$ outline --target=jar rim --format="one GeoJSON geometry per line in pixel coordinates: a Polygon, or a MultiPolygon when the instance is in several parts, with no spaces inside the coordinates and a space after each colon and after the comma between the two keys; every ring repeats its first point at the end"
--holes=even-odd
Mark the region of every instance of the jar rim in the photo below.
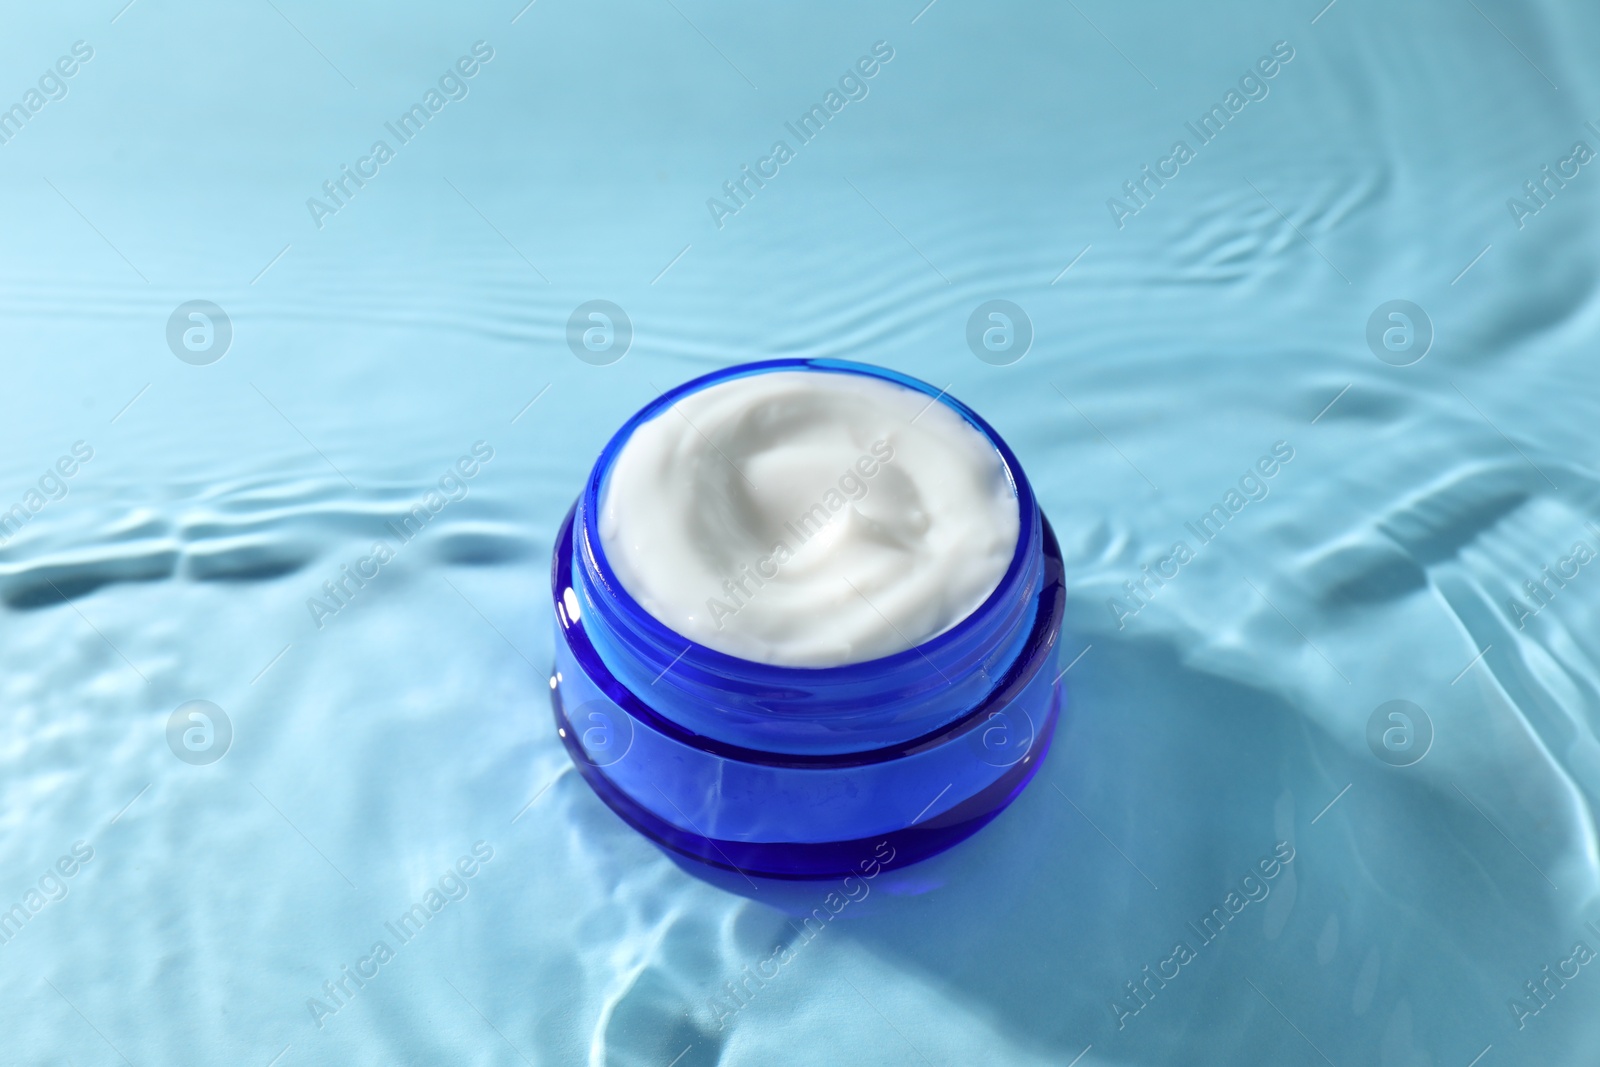
{"type": "MultiPolygon", "coordinates": [[[[907,758],[939,747],[967,733],[1010,704],[1044,666],[1056,647],[1065,610],[1064,562],[1055,536],[1047,520],[1040,519],[1041,577],[1036,593],[1039,602],[1020,645],[1001,676],[971,704],[957,706],[951,715],[903,737],[829,749],[789,746],[745,738],[736,740],[695,729],[649,701],[612,670],[593,643],[588,623],[567,614],[560,591],[575,582],[573,542],[577,535],[577,508],[574,504],[557,535],[551,579],[559,636],[587,678],[626,715],[656,732],[695,749],[746,764],[774,767],[833,769],[864,766],[907,758]]],[[[1053,690],[1060,679],[1058,675],[1051,684],[1053,690]]]]}
{"type": "Polygon", "coordinates": [[[787,370],[853,374],[893,383],[927,396],[958,414],[995,449],[1016,499],[1019,518],[1018,535],[1009,564],[996,585],[979,605],[943,632],[888,656],[828,666],[807,666],[764,663],[717,650],[680,633],[645,609],[625,586],[607,558],[599,534],[583,521],[573,530],[604,591],[631,626],[654,644],[686,644],[685,653],[710,670],[734,670],[748,678],[770,680],[774,685],[846,683],[903,667],[957,645],[998,610],[1003,610],[1015,586],[1025,576],[1037,509],[1034,495],[1018,459],[998,433],[972,409],[948,393],[910,375],[874,365],[833,358],[782,358],[744,363],[712,371],[667,390],[630,417],[609,439],[591,470],[582,495],[580,513],[600,515],[600,495],[617,457],[638,427],[669,410],[680,398],[735,378],[787,370]]]}

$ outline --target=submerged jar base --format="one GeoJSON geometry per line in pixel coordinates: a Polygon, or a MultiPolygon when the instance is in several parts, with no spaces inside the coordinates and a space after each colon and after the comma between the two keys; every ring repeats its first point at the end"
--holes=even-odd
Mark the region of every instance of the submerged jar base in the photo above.
{"type": "Polygon", "coordinates": [[[789,880],[834,878],[860,874],[864,863],[883,855],[882,848],[887,843],[896,868],[931,857],[969,838],[1003,812],[1033,777],[1048,751],[1058,719],[1062,693],[1056,686],[1040,731],[1026,757],[978,793],[953,806],[903,828],[846,840],[815,842],[716,839],[680,828],[631,798],[594,763],[578,740],[580,731],[567,716],[559,686],[552,696],[557,730],[580,773],[603,802],[633,828],[670,851],[711,866],[749,876],[789,880]]]}

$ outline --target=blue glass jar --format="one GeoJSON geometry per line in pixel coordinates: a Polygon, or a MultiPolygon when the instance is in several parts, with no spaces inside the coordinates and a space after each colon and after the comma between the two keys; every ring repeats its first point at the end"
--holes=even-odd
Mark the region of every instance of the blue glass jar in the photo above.
{"type": "Polygon", "coordinates": [[[559,532],[553,551],[552,592],[558,632],[553,706],[558,731],[579,770],[600,798],[635,828],[674,852],[742,874],[782,878],[828,877],[860,872],[887,841],[896,867],[936,853],[974,833],[1001,812],[1033,776],[1047,750],[1063,700],[1055,663],[1065,597],[1061,552],[1016,458],[996,432],[970,409],[926,383],[885,369],[837,360],[781,359],[735,366],[700,377],[669,391],[634,415],[608,442],[559,532]],[[869,661],[818,669],[751,662],[692,642],[647,613],[622,585],[605,555],[599,533],[600,502],[613,462],[635,429],[686,395],[736,377],[782,370],[865,375],[915,390],[954,410],[995,447],[1014,488],[1021,516],[1018,542],[1008,569],[991,595],[962,622],[909,650],[869,661]]]}

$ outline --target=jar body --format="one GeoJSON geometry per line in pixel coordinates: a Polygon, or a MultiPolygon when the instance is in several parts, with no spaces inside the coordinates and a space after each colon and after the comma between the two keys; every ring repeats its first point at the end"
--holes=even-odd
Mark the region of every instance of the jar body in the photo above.
{"type": "Polygon", "coordinates": [[[648,616],[620,585],[606,563],[598,532],[598,502],[610,462],[634,425],[662,411],[681,394],[737,374],[796,369],[868,374],[919,389],[938,402],[942,392],[893,372],[835,361],[783,360],[728,369],[679,387],[636,415],[609,444],[557,536],[552,559],[552,599],[557,628],[553,705],[558,731],[582,775],[601,798],[636,829],[675,852],[742,874],[784,878],[830,877],[859,872],[886,840],[898,865],[931,855],[974,833],[1003,810],[1037,770],[1053,734],[1063,699],[1054,667],[1065,594],[1060,551],[1012,454],[981,418],[944,398],[998,447],[1017,492],[1022,528],[1010,568],[988,601],[951,630],[900,654],[856,664],[818,669],[753,664],[697,645],[648,616]]]}

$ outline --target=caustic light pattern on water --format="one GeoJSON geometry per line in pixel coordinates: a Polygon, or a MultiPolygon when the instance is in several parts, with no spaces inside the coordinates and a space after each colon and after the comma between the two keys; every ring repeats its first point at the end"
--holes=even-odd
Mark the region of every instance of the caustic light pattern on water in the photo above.
{"type": "MultiPolygon", "coordinates": [[[[1600,1061],[1600,843],[1600,497],[1592,399],[1599,390],[1600,7],[1567,3],[1075,4],[646,4],[107,3],[11,5],[0,41],[0,353],[0,1008],[8,1063],[563,1064],[689,1067],[861,1063],[1079,1067],[1280,1063],[1578,1067],[1600,1061]],[[1004,813],[953,849],[920,863],[908,841],[866,882],[878,835],[850,842],[840,878],[784,887],[675,861],[596,797],[555,732],[549,563],[561,523],[605,441],[631,414],[700,373],[766,358],[844,358],[890,367],[970,404],[1012,448],[1059,540],[1066,593],[1051,682],[1066,694],[1048,754],[1004,813]]],[[[975,775],[1035,750],[1045,723],[998,716],[972,735],[975,775]]],[[[571,709],[596,766],[618,776],[651,740],[571,709]]],[[[948,775],[905,803],[905,823],[940,821],[948,775]]],[[[885,500],[900,449],[864,497],[885,500]]],[[[772,589],[731,601],[743,621],[772,589]]]]}

